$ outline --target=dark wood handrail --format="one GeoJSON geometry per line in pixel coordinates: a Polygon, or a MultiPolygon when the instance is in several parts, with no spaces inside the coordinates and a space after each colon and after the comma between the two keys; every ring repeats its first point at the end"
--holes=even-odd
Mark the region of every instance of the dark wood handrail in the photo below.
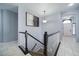
{"type": "Polygon", "coordinates": [[[18,33],[27,34],[34,39],[43,45],[45,44],[43,43],[36,38],[32,35],[26,31],[24,32],[20,32],[18,33]]]}
{"type": "MultiPolygon", "coordinates": [[[[18,32],[24,34],[25,34],[26,42],[26,49],[24,50],[28,51],[27,44],[27,35],[28,35],[34,39],[38,42],[42,44],[43,46],[44,44],[44,55],[47,56],[47,50],[48,38],[49,37],[53,35],[54,35],[60,31],[58,31],[56,32],[48,35],[46,31],[44,34],[44,43],[43,43],[32,35],[26,31],[24,32],[18,32]]],[[[56,56],[58,51],[58,49],[60,45],[60,43],[59,43],[55,53],[54,56],[56,56]]],[[[36,43],[35,46],[33,48],[37,45],[36,43]]]]}
{"type": "Polygon", "coordinates": [[[59,31],[56,32],[48,35],[48,37],[49,37],[56,34],[57,33],[61,32],[59,31]]]}
{"type": "MultiPolygon", "coordinates": [[[[28,51],[27,48],[28,50],[27,45],[27,35],[28,35],[34,39],[38,42],[42,44],[43,46],[44,44],[44,52],[43,52],[46,57],[47,55],[47,40],[48,42],[47,38],[48,40],[47,32],[44,33],[44,43],[43,43],[32,35],[26,31],[24,32],[18,32],[24,34],[25,34],[26,42],[25,47],[26,45],[26,51],[28,51]]],[[[32,50],[34,49],[37,44],[35,44],[32,50]]]]}
{"type": "Polygon", "coordinates": [[[37,41],[43,45],[45,44],[43,43],[33,36],[31,34],[27,33],[29,36],[33,38],[37,41]]]}
{"type": "MultiPolygon", "coordinates": [[[[47,47],[46,49],[47,46],[45,42],[43,43],[33,36],[26,31],[24,32],[18,32],[24,34],[25,34],[25,40],[26,38],[25,42],[26,40],[25,47],[26,45],[25,51],[22,51],[26,53],[24,54],[26,54],[28,50],[27,45],[27,35],[28,35],[34,39],[38,42],[42,44],[43,46],[44,44],[44,55],[47,55],[47,47]]],[[[32,50],[34,49],[37,44],[35,44],[32,50]]],[[[23,50],[22,48],[21,50],[23,50]]],[[[46,37],[47,37],[47,36],[46,35],[46,37]]]]}
{"type": "Polygon", "coordinates": [[[24,34],[26,33],[24,32],[18,32],[24,34]]]}
{"type": "Polygon", "coordinates": [[[26,31],[24,32],[20,32],[18,33],[26,34],[28,32],[26,31]]]}
{"type": "Polygon", "coordinates": [[[27,42],[27,34],[26,36],[27,31],[23,32],[18,32],[24,34],[25,36],[25,40],[26,38],[25,43],[25,49],[24,51],[20,45],[19,47],[23,52],[25,55],[30,51],[28,51],[27,42]]]}

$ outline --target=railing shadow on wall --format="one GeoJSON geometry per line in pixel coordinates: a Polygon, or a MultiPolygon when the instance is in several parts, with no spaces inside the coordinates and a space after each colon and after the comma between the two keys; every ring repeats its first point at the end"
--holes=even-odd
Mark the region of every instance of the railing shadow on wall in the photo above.
{"type": "MultiPolygon", "coordinates": [[[[47,51],[48,39],[49,37],[54,35],[60,32],[58,31],[56,32],[48,35],[48,33],[46,31],[44,34],[44,43],[43,43],[38,39],[36,38],[32,35],[26,31],[24,32],[18,32],[24,34],[25,36],[25,49],[21,46],[19,46],[19,47],[26,56],[27,52],[28,54],[29,52],[27,45],[27,35],[28,35],[38,42],[42,44],[44,47],[43,53],[45,57],[46,55],[47,57],[47,51]]],[[[60,41],[55,52],[54,56],[56,56],[61,42],[60,41]]],[[[35,44],[31,50],[33,50],[37,44],[35,44]]]]}

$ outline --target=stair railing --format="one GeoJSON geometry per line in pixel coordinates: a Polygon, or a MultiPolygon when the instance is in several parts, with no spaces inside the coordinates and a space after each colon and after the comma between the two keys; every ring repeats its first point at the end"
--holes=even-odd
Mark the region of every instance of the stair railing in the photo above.
{"type": "Polygon", "coordinates": [[[27,31],[23,32],[18,32],[25,35],[25,51],[20,45],[19,47],[25,55],[30,51],[28,51],[27,42],[27,31]]]}
{"type": "MultiPolygon", "coordinates": [[[[23,51],[23,53],[26,55],[29,51],[28,52],[27,42],[27,35],[28,35],[34,39],[38,42],[42,44],[42,45],[46,45],[43,43],[32,35],[26,31],[24,32],[18,32],[24,34],[25,36],[25,52],[21,46],[18,47],[23,51]]],[[[37,44],[35,44],[32,50],[34,49],[37,44]]]]}
{"type": "MultiPolygon", "coordinates": [[[[28,51],[27,42],[27,35],[28,35],[34,39],[38,42],[42,44],[43,46],[44,44],[44,53],[43,51],[44,56],[47,56],[47,49],[48,41],[48,37],[52,36],[59,32],[59,31],[48,35],[48,33],[46,32],[44,32],[44,42],[43,44],[40,40],[36,38],[31,34],[26,31],[24,32],[18,32],[24,34],[25,34],[25,40],[26,38],[25,43],[25,51],[23,51],[25,55],[26,54],[30,51],[28,51]]],[[[54,55],[55,57],[57,54],[57,52],[60,45],[60,41],[58,45],[58,46],[54,55]]],[[[32,50],[34,49],[37,44],[35,44],[32,50]]],[[[22,46],[19,46],[21,50],[24,50],[20,47],[22,46]]]]}
{"type": "MultiPolygon", "coordinates": [[[[48,35],[46,31],[44,37],[45,46],[43,47],[45,48],[44,51],[45,49],[44,54],[47,55],[47,48],[48,42],[48,38],[60,32],[61,31],[58,31],[54,33],[48,35]]],[[[62,43],[60,42],[59,42],[55,52],[54,56],[56,56],[60,45],[62,43]]]]}

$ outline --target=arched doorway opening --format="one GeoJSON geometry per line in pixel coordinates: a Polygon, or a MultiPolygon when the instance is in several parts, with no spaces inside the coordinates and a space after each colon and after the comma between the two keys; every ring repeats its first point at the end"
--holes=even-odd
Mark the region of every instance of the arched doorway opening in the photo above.
{"type": "Polygon", "coordinates": [[[73,32],[72,23],[72,19],[67,19],[63,21],[64,29],[64,36],[72,36],[73,32]]]}

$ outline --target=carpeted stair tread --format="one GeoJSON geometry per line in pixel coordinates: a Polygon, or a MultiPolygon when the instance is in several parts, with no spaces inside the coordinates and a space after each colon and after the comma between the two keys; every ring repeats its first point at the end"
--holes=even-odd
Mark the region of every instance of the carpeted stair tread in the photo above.
{"type": "Polygon", "coordinates": [[[35,52],[31,52],[29,53],[33,56],[43,56],[43,53],[35,52]]]}
{"type": "Polygon", "coordinates": [[[43,49],[39,49],[38,52],[38,53],[42,53],[43,55],[43,49]]]}

